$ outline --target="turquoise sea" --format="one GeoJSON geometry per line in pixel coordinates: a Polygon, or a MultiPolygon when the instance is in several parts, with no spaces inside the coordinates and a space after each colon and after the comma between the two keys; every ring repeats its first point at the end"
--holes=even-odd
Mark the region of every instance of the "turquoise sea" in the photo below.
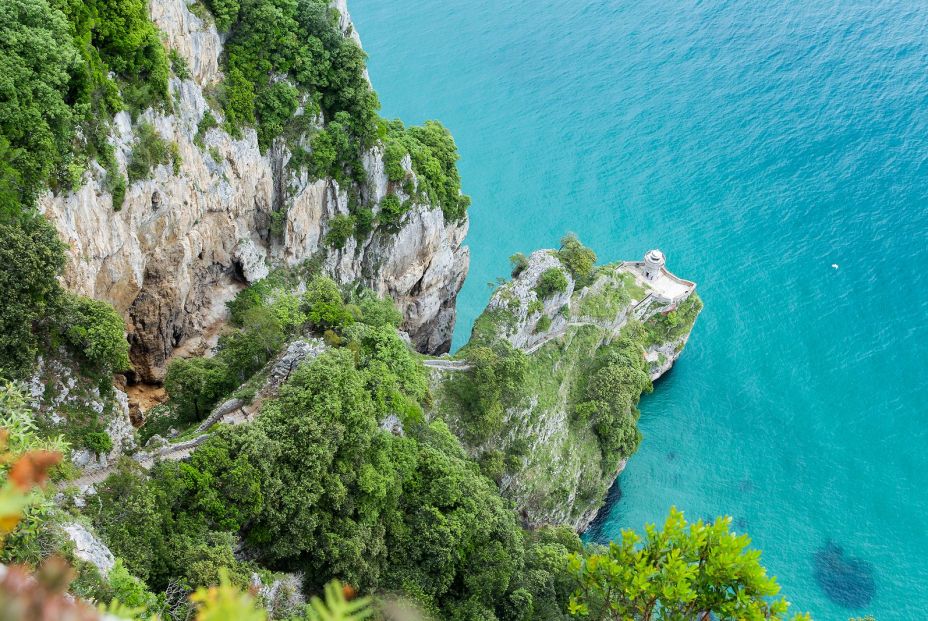
{"type": "Polygon", "coordinates": [[[682,359],[641,404],[644,442],[622,475],[606,517],[589,537],[605,541],[624,528],[662,520],[671,504],[695,518],[729,513],[737,529],[748,531],[795,607],[831,621],[870,612],[881,621],[923,619],[928,593],[928,4],[910,0],[679,0],[460,0],[353,0],[350,7],[370,59],[370,72],[386,115],[414,123],[437,117],[453,131],[459,146],[465,191],[472,196],[471,274],[461,295],[455,344],[461,346],[490,293],[486,283],[507,273],[509,254],[555,245],[562,233],[571,229],[606,260],[637,258],[653,246],[666,251],[671,270],[697,282],[706,306],[682,359]]]}

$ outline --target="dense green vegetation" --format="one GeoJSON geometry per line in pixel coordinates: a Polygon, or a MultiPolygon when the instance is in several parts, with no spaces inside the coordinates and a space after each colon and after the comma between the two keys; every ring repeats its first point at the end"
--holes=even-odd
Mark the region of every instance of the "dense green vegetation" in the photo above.
{"type": "Polygon", "coordinates": [[[689,332],[690,327],[703,307],[703,303],[697,294],[693,294],[689,298],[679,305],[677,309],[666,314],[659,314],[646,324],[646,339],[648,343],[670,342],[677,340],[689,332]]]}
{"type": "Polygon", "coordinates": [[[21,377],[31,369],[39,344],[40,325],[59,299],[60,291],[56,278],[64,263],[63,250],[55,229],[43,218],[33,213],[19,217],[12,217],[0,222],[0,263],[5,267],[0,272],[0,293],[4,301],[0,315],[0,370],[13,377],[21,377]]]}
{"type": "Polygon", "coordinates": [[[651,391],[652,387],[640,343],[628,334],[634,331],[628,331],[625,335],[598,350],[594,361],[586,368],[578,391],[583,399],[574,406],[573,416],[582,424],[591,426],[599,440],[604,468],[610,468],[620,460],[630,457],[637,449],[641,436],[637,428],[638,411],[636,405],[642,393],[651,391]]]}
{"type": "Polygon", "coordinates": [[[339,112],[345,113],[346,131],[359,146],[372,146],[377,137],[377,98],[364,76],[365,54],[352,40],[342,35],[337,26],[337,16],[324,0],[207,0],[207,4],[215,16],[217,27],[228,33],[225,55],[227,77],[222,98],[228,126],[234,131],[244,125],[256,123],[261,146],[266,149],[274,138],[282,134],[288,121],[301,103],[307,102],[324,113],[327,120],[333,120],[339,112]]]}
{"type": "Polygon", "coordinates": [[[504,339],[491,345],[475,345],[466,347],[462,354],[473,368],[471,373],[458,374],[448,378],[446,390],[461,405],[462,421],[468,441],[478,444],[500,432],[506,407],[518,405],[524,396],[522,388],[528,360],[523,352],[514,348],[504,339]]]}
{"type": "Polygon", "coordinates": [[[142,0],[95,0],[88,2],[73,0],[7,0],[0,7],[0,138],[0,157],[5,163],[0,172],[6,177],[5,186],[14,188],[21,204],[27,208],[47,184],[68,188],[78,185],[90,159],[97,159],[109,170],[116,168],[111,147],[106,141],[111,115],[127,106],[136,109],[159,103],[167,105],[168,68],[166,54],[142,0]]]}
{"type": "Polygon", "coordinates": [[[470,197],[461,194],[461,184],[457,166],[458,155],[457,148],[449,131],[436,121],[427,121],[424,126],[406,128],[398,119],[387,123],[384,159],[386,173],[391,182],[404,183],[408,179],[401,163],[404,156],[410,155],[413,170],[418,181],[417,196],[419,200],[441,208],[449,222],[461,219],[470,203],[470,197]]]}
{"type": "MultiPolygon", "coordinates": [[[[426,424],[420,404],[428,398],[425,370],[394,329],[398,319],[395,309],[366,294],[351,298],[358,303],[347,305],[327,279],[315,278],[307,290],[307,320],[316,330],[338,328],[344,343],[299,368],[254,423],[219,431],[186,462],[162,464],[147,482],[129,468],[105,482],[93,512],[94,524],[131,571],[158,590],[180,578],[188,588],[216,582],[219,566],[230,566],[232,579],[242,584],[253,568],[234,559],[231,552],[236,535],[247,541],[264,567],[303,571],[308,589],[316,590],[336,575],[364,590],[402,591],[442,619],[533,619],[525,614],[535,600],[559,619],[569,586],[553,592],[556,565],[564,566],[568,552],[581,549],[573,533],[568,548],[542,537],[526,537],[513,512],[442,422],[426,424]],[[388,415],[398,416],[406,432],[396,436],[377,425],[388,415]],[[357,307],[356,319],[346,324],[340,311],[347,306],[357,307]],[[530,575],[524,573],[527,561],[536,566],[530,575]],[[560,561],[554,564],[549,557],[556,552],[560,561]]],[[[235,311],[249,313],[265,307],[273,292],[257,290],[241,295],[235,311]]]]}
{"type": "Polygon", "coordinates": [[[309,330],[325,335],[330,343],[341,344],[354,335],[349,329],[357,322],[365,325],[397,326],[401,317],[391,302],[382,300],[365,290],[344,291],[331,279],[318,275],[309,278],[302,296],[298,298],[287,290],[297,281],[289,280],[294,275],[280,271],[240,292],[229,304],[233,327],[220,336],[216,357],[208,358],[174,359],[169,366],[165,379],[165,387],[171,398],[170,413],[163,413],[147,424],[143,434],[146,438],[152,433],[159,433],[171,425],[182,427],[204,419],[214,406],[257,373],[281,348],[287,339],[309,330]]]}
{"type": "Polygon", "coordinates": [[[785,602],[767,600],[779,590],[765,574],[745,537],[728,533],[728,521],[688,526],[673,512],[663,531],[649,530],[645,540],[630,532],[607,550],[583,545],[569,529],[547,528],[531,533],[522,530],[514,514],[441,421],[426,425],[414,403],[426,395],[422,368],[392,330],[360,323],[352,327],[351,345],[330,351],[298,369],[276,399],[266,405],[256,422],[217,432],[185,462],[160,464],[147,480],[128,468],[106,481],[91,512],[96,527],[127,567],[158,590],[177,583],[188,589],[217,582],[224,567],[234,584],[244,586],[258,564],[237,560],[231,551],[241,537],[263,567],[304,572],[306,589],[317,591],[335,575],[366,592],[402,592],[437,619],[564,620],[570,615],[600,619],[686,618],[685,610],[710,611],[724,618],[785,618],[785,602]],[[395,435],[377,426],[381,416],[400,411],[405,434],[395,435]],[[393,405],[405,401],[406,411],[393,405]]]}

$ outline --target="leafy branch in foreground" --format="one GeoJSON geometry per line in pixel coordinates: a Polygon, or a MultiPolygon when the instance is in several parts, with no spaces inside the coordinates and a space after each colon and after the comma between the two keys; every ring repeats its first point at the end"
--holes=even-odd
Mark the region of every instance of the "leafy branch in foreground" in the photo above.
{"type": "MultiPolygon", "coordinates": [[[[572,555],[569,568],[578,585],[568,604],[571,615],[598,621],[627,619],[665,621],[684,619],[706,620],[710,618],[753,620],[785,619],[789,603],[784,599],[771,600],[780,590],[775,578],[769,577],[760,562],[760,551],[748,549],[750,538],[730,531],[730,517],[719,518],[712,524],[703,523],[687,524],[682,512],[672,508],[662,531],[652,525],[647,525],[645,538],[630,530],[623,530],[621,541],[610,543],[608,552],[586,556],[572,555]]],[[[809,621],[808,615],[795,615],[792,621],[809,621]]]]}

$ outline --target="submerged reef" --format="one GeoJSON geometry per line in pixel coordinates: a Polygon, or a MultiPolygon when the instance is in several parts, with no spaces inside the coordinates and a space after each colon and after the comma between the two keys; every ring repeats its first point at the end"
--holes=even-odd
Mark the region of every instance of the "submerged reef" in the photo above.
{"type": "Polygon", "coordinates": [[[850,609],[863,608],[871,602],[876,590],[873,565],[862,559],[846,555],[843,549],[832,541],[828,542],[816,552],[814,558],[814,577],[819,587],[831,601],[850,609]]]}

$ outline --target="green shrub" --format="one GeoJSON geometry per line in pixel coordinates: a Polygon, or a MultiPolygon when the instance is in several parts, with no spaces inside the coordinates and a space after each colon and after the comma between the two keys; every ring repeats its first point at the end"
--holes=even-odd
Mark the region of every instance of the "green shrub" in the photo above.
{"type": "Polygon", "coordinates": [[[138,473],[139,467],[128,460],[122,460],[118,470],[103,482],[95,486],[97,491],[96,502],[89,503],[85,511],[92,520],[96,531],[115,555],[121,558],[130,572],[143,580],[148,580],[159,557],[166,557],[169,553],[168,543],[163,538],[163,512],[159,510],[159,499],[155,491],[138,473]]]}
{"type": "Polygon", "coordinates": [[[121,559],[117,559],[114,565],[110,570],[107,577],[114,599],[123,605],[132,609],[154,614],[158,608],[158,599],[156,595],[150,592],[143,581],[129,573],[121,559]]]}
{"type": "Polygon", "coordinates": [[[561,238],[561,247],[557,254],[559,259],[578,283],[587,283],[592,276],[597,258],[595,252],[582,244],[575,234],[571,233],[561,238]]]}
{"type": "Polygon", "coordinates": [[[342,249],[355,230],[355,221],[352,216],[345,214],[338,214],[330,220],[330,228],[325,237],[325,243],[337,249],[342,249]]]}
{"type": "Polygon", "coordinates": [[[537,299],[533,299],[527,306],[527,311],[529,315],[537,313],[543,312],[544,308],[544,304],[541,300],[537,299]]]}
{"type": "Polygon", "coordinates": [[[187,6],[188,10],[194,15],[203,21],[207,25],[214,23],[215,21],[209,9],[200,0],[196,0],[187,6]]]}
{"type": "Polygon", "coordinates": [[[366,324],[374,326],[388,326],[399,327],[402,322],[403,317],[392,298],[380,298],[371,291],[366,290],[353,299],[354,303],[360,308],[361,314],[360,321],[366,324]]]}
{"type": "Polygon", "coordinates": [[[226,32],[237,20],[240,6],[238,0],[204,0],[214,18],[217,29],[221,32],[226,32]]]}
{"type": "Polygon", "coordinates": [[[337,331],[343,329],[354,322],[354,318],[346,307],[344,300],[337,284],[329,278],[322,276],[317,276],[308,284],[307,289],[303,296],[303,307],[312,325],[320,330],[333,329],[337,331]]]}
{"type": "Polygon", "coordinates": [[[481,472],[488,478],[498,484],[505,474],[506,470],[505,456],[501,451],[492,449],[484,452],[480,455],[479,462],[481,472]]]}
{"type": "MultiPolygon", "coordinates": [[[[623,531],[622,541],[586,555],[572,554],[568,565],[575,582],[575,590],[570,599],[572,616],[593,619],[690,619],[694,609],[706,617],[786,621],[789,604],[785,598],[772,599],[779,591],[779,586],[760,563],[760,552],[750,547],[750,537],[730,531],[731,518],[718,518],[712,523],[688,524],[680,511],[672,508],[661,530],[649,524],[644,537],[630,530],[623,531]]],[[[810,621],[808,615],[796,615],[792,621],[810,621]]]]}
{"type": "Polygon", "coordinates": [[[296,295],[291,293],[277,292],[273,301],[270,305],[270,309],[279,322],[284,331],[288,334],[292,334],[299,331],[306,322],[307,318],[306,314],[302,311],[302,300],[296,295]]]}
{"type": "Polygon", "coordinates": [[[299,90],[287,81],[279,81],[256,93],[255,108],[257,117],[261,119],[258,129],[259,146],[263,150],[268,149],[275,138],[282,134],[287,123],[295,112],[299,104],[299,90]]]}
{"type": "Polygon", "coordinates": [[[125,201],[125,196],[127,188],[127,182],[125,176],[120,175],[115,178],[111,191],[112,195],[112,207],[114,211],[121,211],[125,201]]]}
{"type": "Polygon", "coordinates": [[[161,137],[150,123],[143,122],[136,129],[137,137],[128,161],[127,170],[130,183],[146,179],[150,176],[152,168],[157,166],[172,163],[175,167],[179,166],[178,160],[179,156],[176,147],[172,149],[171,143],[161,137]]]}
{"type": "Polygon", "coordinates": [[[355,219],[355,235],[360,239],[364,239],[373,230],[374,216],[373,210],[369,208],[361,208],[356,211],[354,215],[355,219]]]}
{"type": "Polygon", "coordinates": [[[183,161],[179,150],[179,146],[175,141],[169,144],[169,157],[172,167],[172,171],[175,176],[179,176],[183,161]]]}
{"type": "Polygon", "coordinates": [[[89,298],[68,294],[65,298],[63,315],[61,323],[64,338],[73,351],[93,364],[98,368],[110,372],[125,371],[132,367],[128,356],[129,346],[125,336],[125,325],[123,319],[110,304],[89,298]]]}
{"type": "Polygon", "coordinates": [[[230,380],[230,372],[227,364],[218,358],[174,358],[168,367],[164,382],[165,388],[178,415],[178,420],[183,423],[199,421],[205,418],[222,397],[235,386],[230,380]]]}
{"type": "MultiPolygon", "coordinates": [[[[205,147],[205,137],[208,131],[219,126],[218,122],[211,110],[207,109],[197,126],[197,132],[194,139],[194,143],[201,149],[205,147]]],[[[218,162],[222,160],[214,158],[218,162]]]]}
{"type": "Polygon", "coordinates": [[[536,324],[535,329],[535,333],[540,333],[545,332],[550,329],[552,322],[551,318],[546,315],[542,315],[536,324]]]}
{"type": "Polygon", "coordinates": [[[255,93],[254,86],[237,67],[231,67],[226,73],[221,96],[226,119],[225,122],[227,131],[231,133],[234,138],[241,135],[241,127],[255,123],[255,93]]]}
{"type": "Polygon", "coordinates": [[[180,54],[176,49],[171,49],[169,53],[169,58],[172,70],[177,77],[182,80],[186,80],[192,78],[187,61],[180,54]]]}
{"type": "Polygon", "coordinates": [[[385,171],[389,180],[395,182],[399,182],[405,179],[407,174],[402,165],[402,161],[408,152],[403,140],[391,140],[386,143],[383,156],[385,171]]]}
{"type": "Polygon", "coordinates": [[[651,344],[666,343],[680,338],[690,330],[703,307],[703,303],[697,294],[693,293],[672,312],[665,314],[658,314],[648,320],[644,325],[647,343],[651,344]]]}
{"type": "Polygon", "coordinates": [[[351,132],[352,120],[346,112],[340,112],[329,122],[324,130],[317,133],[312,139],[309,171],[311,176],[318,178],[328,176],[333,178],[341,184],[345,184],[349,181],[364,182],[365,174],[357,155],[359,147],[356,137],[351,132]]]}
{"type": "MultiPolygon", "coordinates": [[[[337,160],[317,158],[315,175],[335,167],[351,169],[359,162],[362,149],[371,146],[376,138],[378,101],[364,75],[365,53],[348,37],[341,32],[328,4],[315,0],[284,2],[273,0],[209,0],[220,29],[229,31],[225,54],[226,96],[224,104],[227,118],[233,127],[256,124],[262,145],[268,145],[286,130],[286,120],[294,109],[292,91],[282,98],[281,81],[270,77],[285,75],[290,83],[302,93],[312,94],[328,121],[337,120],[341,112],[345,115],[339,122],[350,135],[352,148],[346,151],[336,150],[337,160]]],[[[320,145],[313,145],[317,153],[324,151],[320,145]]]]}
{"type": "Polygon", "coordinates": [[[398,223],[400,219],[406,210],[403,204],[395,194],[389,194],[384,196],[380,203],[380,220],[385,223],[394,224],[398,223]]]}
{"type": "Polygon", "coordinates": [[[540,299],[546,299],[551,297],[556,294],[565,292],[569,285],[568,281],[562,270],[555,268],[549,268],[542,273],[535,288],[536,293],[540,299]]]}
{"type": "Polygon", "coordinates": [[[85,600],[107,602],[113,600],[113,591],[107,580],[94,564],[78,559],[74,559],[71,564],[76,572],[76,577],[69,586],[68,592],[85,600]]]}
{"type": "Polygon", "coordinates": [[[511,264],[511,277],[516,278],[528,267],[529,263],[528,259],[522,252],[511,255],[509,259],[511,264]]]}
{"type": "Polygon", "coordinates": [[[230,390],[244,382],[264,366],[271,357],[282,347],[286,337],[283,325],[273,309],[263,306],[252,309],[245,313],[243,320],[245,328],[241,330],[232,330],[221,336],[219,340],[217,357],[226,365],[230,390]]]}
{"type": "Polygon", "coordinates": [[[84,447],[91,451],[96,455],[104,455],[109,453],[113,448],[113,443],[109,434],[101,430],[99,431],[92,431],[85,434],[83,438],[84,447]]]}

